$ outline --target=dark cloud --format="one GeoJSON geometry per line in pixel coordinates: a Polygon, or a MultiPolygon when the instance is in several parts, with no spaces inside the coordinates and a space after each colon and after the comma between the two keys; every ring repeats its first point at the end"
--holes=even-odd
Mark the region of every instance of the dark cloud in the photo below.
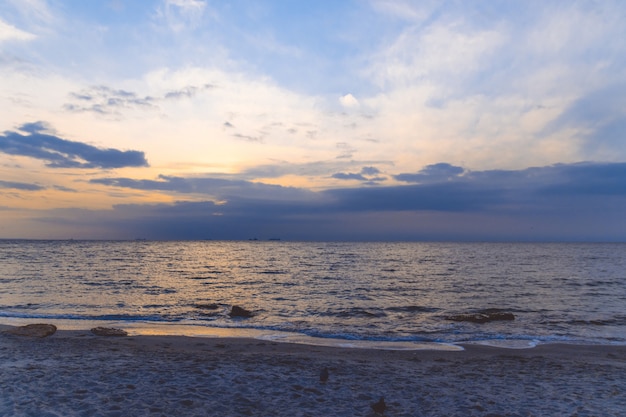
{"type": "Polygon", "coordinates": [[[552,182],[539,187],[538,191],[542,194],[547,195],[591,195],[614,196],[626,196],[626,163],[599,164],[585,163],[562,165],[551,166],[552,182]]]}
{"type": "Polygon", "coordinates": [[[214,86],[210,84],[205,84],[201,86],[189,86],[182,88],[178,90],[173,90],[168,92],[164,95],[164,99],[171,99],[192,98],[198,93],[202,91],[214,88],[214,86]]]}
{"type": "Polygon", "coordinates": [[[0,188],[15,189],[25,191],[37,191],[45,189],[45,187],[35,184],[16,182],[8,181],[4,181],[0,180],[0,188]]]}
{"type": "Polygon", "coordinates": [[[473,211],[490,207],[499,204],[503,199],[503,190],[479,187],[473,184],[454,183],[452,184],[426,185],[341,189],[332,190],[325,192],[333,197],[337,209],[351,211],[420,211],[424,210],[443,211],[473,211]]]}
{"type": "Polygon", "coordinates": [[[336,173],[331,176],[331,177],[336,179],[347,180],[356,180],[365,181],[366,179],[363,175],[356,173],[336,173]]]}
{"type": "Polygon", "coordinates": [[[147,110],[154,109],[158,109],[158,103],[164,100],[175,100],[188,98],[192,98],[202,91],[214,88],[210,83],[199,86],[190,85],[176,90],[172,90],[161,96],[156,97],[152,96],[142,96],[134,92],[120,89],[114,89],[107,86],[93,86],[79,92],[70,93],[71,102],[64,105],[64,109],[71,112],[92,112],[104,115],[120,115],[122,110],[127,109],[142,109],[147,110]]]}
{"type": "Polygon", "coordinates": [[[220,199],[254,199],[258,201],[265,200],[310,200],[315,194],[310,191],[289,187],[259,183],[242,180],[207,177],[178,177],[161,175],[155,180],[144,179],[140,180],[125,178],[102,178],[90,180],[90,183],[138,190],[170,192],[178,194],[200,194],[220,199]]]}
{"type": "MultiPolygon", "coordinates": [[[[208,201],[193,202],[189,201],[180,201],[170,204],[147,204],[117,205],[111,210],[104,211],[68,210],[58,209],[39,220],[48,224],[58,224],[64,222],[65,226],[74,231],[97,228],[101,237],[115,239],[124,238],[133,239],[139,237],[154,239],[246,239],[254,237],[264,238],[273,237],[288,237],[284,232],[288,229],[294,231],[313,230],[318,224],[294,213],[294,205],[251,201],[247,204],[241,201],[229,205],[228,209],[221,205],[208,201]],[[251,210],[250,205],[254,205],[257,209],[251,210]]],[[[89,237],[94,235],[75,236],[80,237],[89,237]]]]}
{"type": "Polygon", "coordinates": [[[115,149],[107,149],[99,148],[80,142],[66,140],[57,136],[51,128],[44,122],[35,122],[22,125],[18,129],[27,134],[23,134],[13,131],[5,131],[0,136],[0,152],[12,155],[26,156],[47,161],[47,166],[54,168],[106,168],[139,167],[148,166],[143,152],[131,150],[127,151],[122,151],[115,149]]]}
{"type": "Polygon", "coordinates": [[[32,122],[21,125],[18,129],[23,132],[34,134],[43,132],[52,133],[56,133],[52,127],[49,123],[42,121],[38,121],[36,122],[32,122]]]}
{"type": "Polygon", "coordinates": [[[238,139],[241,139],[250,142],[261,142],[263,141],[263,137],[261,136],[254,136],[239,134],[233,134],[232,136],[238,139]]]}
{"type": "Polygon", "coordinates": [[[404,173],[394,176],[395,179],[402,182],[419,183],[445,181],[450,180],[464,173],[464,169],[463,168],[446,163],[439,163],[437,164],[429,165],[417,173],[404,173]]]}
{"type": "Polygon", "coordinates": [[[359,173],[346,173],[342,172],[336,173],[331,175],[332,178],[343,180],[355,180],[362,181],[370,185],[376,184],[382,181],[386,180],[386,178],[381,176],[377,176],[380,172],[380,170],[374,167],[363,167],[359,173]]]}
{"type": "Polygon", "coordinates": [[[380,171],[378,168],[374,167],[363,167],[361,171],[363,175],[372,176],[376,175],[380,173],[380,171]]]}
{"type": "Polygon", "coordinates": [[[211,190],[220,189],[224,187],[239,188],[249,186],[253,184],[245,181],[228,180],[217,178],[188,178],[160,175],[157,180],[138,180],[127,178],[103,178],[90,180],[90,183],[142,190],[161,191],[171,191],[179,193],[203,193],[208,194],[211,190]]]}
{"type": "Polygon", "coordinates": [[[59,191],[76,193],[78,190],[62,186],[56,185],[53,188],[59,191]]]}
{"type": "MultiPolygon", "coordinates": [[[[300,164],[296,164],[284,162],[280,162],[273,164],[262,165],[250,168],[241,173],[244,178],[275,178],[288,175],[309,176],[315,177],[322,176],[326,177],[331,176],[338,171],[352,170],[357,169],[365,164],[390,165],[394,164],[389,161],[367,161],[349,160],[345,161],[339,160],[333,160],[331,161],[318,161],[300,164]]],[[[370,175],[368,170],[363,174],[370,175]]],[[[365,167],[366,170],[372,167],[365,167]]]]}
{"type": "MultiPolygon", "coordinates": [[[[344,188],[333,189],[320,192],[313,192],[301,189],[228,178],[159,176],[156,180],[121,178],[108,178],[92,179],[91,183],[131,189],[170,192],[180,194],[200,194],[229,199],[229,204],[239,201],[246,201],[303,202],[314,205],[316,210],[339,211],[404,211],[408,210],[467,211],[498,209],[505,207],[539,205],[563,195],[581,198],[591,195],[600,196],[617,196],[626,197],[626,163],[599,164],[595,163],[561,164],[544,167],[535,167],[522,170],[503,170],[469,171],[443,163],[428,166],[420,173],[429,181],[408,185],[344,188]],[[465,174],[452,176],[461,172],[465,174]]],[[[352,179],[367,179],[365,173],[372,175],[379,173],[378,168],[364,167],[359,174],[341,174],[352,179]]]]}
{"type": "Polygon", "coordinates": [[[109,233],[116,231],[117,235],[108,237],[142,237],[168,239],[246,239],[250,237],[281,237],[285,239],[340,240],[626,240],[626,163],[582,163],[557,165],[516,170],[463,171],[463,175],[448,177],[434,172],[458,173],[460,168],[438,164],[441,169],[428,168],[419,172],[431,172],[433,178],[449,178],[444,181],[391,186],[358,187],[312,192],[299,189],[221,178],[202,178],[160,177],[156,180],[136,180],[120,178],[99,179],[91,182],[110,186],[175,193],[179,197],[191,193],[222,197],[209,201],[182,201],[172,204],[116,206],[112,211],[75,214],[64,221],[79,222],[82,227],[92,222],[109,233]]]}
{"type": "Polygon", "coordinates": [[[71,93],[69,98],[73,99],[73,103],[68,103],[63,106],[65,110],[73,112],[93,112],[101,114],[119,114],[121,109],[136,108],[143,108],[145,109],[156,108],[155,102],[155,98],[148,96],[142,97],[133,92],[119,89],[115,89],[105,86],[95,86],[77,93],[71,93]]]}

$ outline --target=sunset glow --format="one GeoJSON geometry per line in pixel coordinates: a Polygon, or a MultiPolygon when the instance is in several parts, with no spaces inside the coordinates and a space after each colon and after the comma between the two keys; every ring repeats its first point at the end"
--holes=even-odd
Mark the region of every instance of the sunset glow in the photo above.
{"type": "Polygon", "coordinates": [[[368,240],[626,240],[626,25],[626,5],[620,1],[591,2],[427,1],[381,0],[332,2],[157,0],[134,2],[116,1],[0,0],[0,238],[244,239],[253,238],[368,240]]]}

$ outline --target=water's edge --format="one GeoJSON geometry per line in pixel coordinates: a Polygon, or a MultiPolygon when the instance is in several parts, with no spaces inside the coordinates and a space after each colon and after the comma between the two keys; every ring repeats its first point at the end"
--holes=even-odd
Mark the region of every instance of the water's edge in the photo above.
{"type": "MultiPolygon", "coordinates": [[[[224,328],[172,323],[126,322],[75,320],[60,319],[48,323],[56,326],[58,330],[77,331],[87,331],[95,327],[103,327],[121,329],[125,330],[129,336],[172,336],[222,338],[247,338],[280,343],[289,343],[313,346],[354,349],[388,350],[407,351],[420,350],[443,351],[464,351],[463,345],[476,345],[507,349],[530,349],[539,345],[551,344],[534,340],[507,339],[497,340],[478,340],[459,343],[404,341],[366,340],[356,340],[331,337],[316,337],[294,332],[248,328],[224,328]]],[[[37,319],[11,318],[0,319],[0,330],[4,331],[15,327],[44,322],[37,319]]]]}

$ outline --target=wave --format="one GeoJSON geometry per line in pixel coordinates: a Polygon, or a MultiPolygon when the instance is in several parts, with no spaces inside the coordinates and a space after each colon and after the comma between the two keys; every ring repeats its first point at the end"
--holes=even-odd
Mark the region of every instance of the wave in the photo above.
{"type": "Polygon", "coordinates": [[[433,313],[441,310],[438,308],[421,306],[413,305],[409,305],[405,306],[389,307],[385,309],[388,311],[394,312],[411,313],[433,313]]]}
{"type": "MultiPolygon", "coordinates": [[[[562,335],[511,334],[482,332],[462,333],[447,333],[439,331],[427,331],[406,335],[372,334],[335,329],[295,328],[291,324],[267,325],[239,320],[209,321],[198,318],[180,317],[167,317],[151,315],[112,314],[96,315],[56,314],[31,314],[0,311],[0,319],[20,319],[33,320],[87,322],[115,322],[115,326],[124,327],[125,322],[130,328],[139,329],[147,325],[151,330],[151,334],[159,334],[159,326],[177,325],[184,329],[216,329],[247,330],[269,334],[279,332],[296,344],[301,337],[345,343],[351,342],[360,343],[386,343],[449,344],[484,344],[509,348],[531,347],[541,344],[559,343],[576,344],[606,344],[625,345],[626,341],[618,338],[611,339],[562,335]]],[[[195,335],[199,332],[192,330],[181,334],[195,335]]],[[[168,334],[167,327],[162,327],[164,334],[168,334]]]]}
{"type": "Polygon", "coordinates": [[[611,318],[597,319],[587,319],[589,320],[578,319],[565,322],[570,325],[577,325],[590,326],[588,325],[597,326],[610,326],[614,325],[621,326],[626,325],[626,316],[616,316],[611,318]]]}
{"type": "Polygon", "coordinates": [[[335,310],[329,310],[325,312],[321,312],[316,315],[324,317],[327,316],[343,318],[377,318],[386,317],[387,315],[384,311],[384,309],[378,308],[364,308],[354,307],[354,308],[335,310]]]}
{"type": "Polygon", "coordinates": [[[182,317],[170,317],[159,315],[142,315],[120,314],[87,315],[73,314],[29,313],[16,312],[0,311],[0,318],[36,319],[63,320],[105,321],[139,322],[141,321],[156,322],[179,322],[185,319],[182,317]]]}

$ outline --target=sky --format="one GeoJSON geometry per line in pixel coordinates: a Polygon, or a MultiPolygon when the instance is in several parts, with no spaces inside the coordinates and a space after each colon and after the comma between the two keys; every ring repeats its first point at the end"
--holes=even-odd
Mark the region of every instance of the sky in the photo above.
{"type": "Polygon", "coordinates": [[[0,0],[0,238],[57,239],[240,239],[418,241],[626,241],[626,3],[621,0],[560,1],[460,0],[233,0],[0,0]]]}

